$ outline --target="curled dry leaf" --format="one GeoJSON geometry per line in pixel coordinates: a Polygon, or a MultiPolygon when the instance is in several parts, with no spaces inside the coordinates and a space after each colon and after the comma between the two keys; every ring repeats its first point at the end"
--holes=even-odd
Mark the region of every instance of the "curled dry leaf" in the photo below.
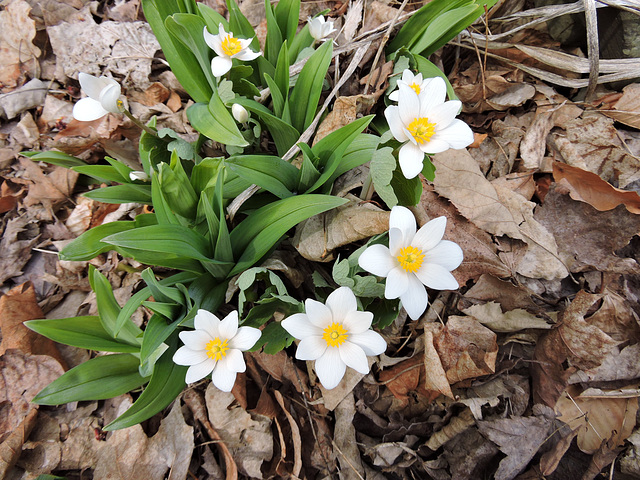
{"type": "Polygon", "coordinates": [[[626,398],[586,397],[580,396],[580,389],[576,386],[570,386],[558,401],[555,407],[559,419],[567,424],[573,429],[578,429],[577,443],[581,451],[591,454],[597,451],[604,440],[608,441],[613,446],[621,446],[631,433],[635,426],[638,407],[638,397],[626,398]]]}
{"type": "Polygon", "coordinates": [[[352,392],[339,403],[335,410],[336,420],[334,434],[334,446],[335,456],[341,467],[341,478],[348,480],[356,480],[361,479],[365,476],[365,472],[361,462],[360,452],[357,444],[356,429],[353,422],[356,411],[354,396],[352,392]]]}
{"type": "Polygon", "coordinates": [[[429,448],[434,451],[438,450],[442,446],[459,434],[469,429],[475,422],[474,416],[469,408],[467,408],[458,415],[454,417],[440,430],[434,433],[425,444],[429,448]]]}
{"type": "Polygon", "coordinates": [[[389,212],[384,211],[370,203],[364,203],[351,195],[347,195],[349,203],[305,220],[296,227],[296,232],[292,242],[295,247],[302,256],[313,261],[327,262],[334,259],[333,250],[341,246],[353,243],[387,231],[389,227],[389,212]]]}
{"type": "Polygon", "coordinates": [[[558,162],[553,162],[553,176],[558,185],[567,188],[572,199],[587,203],[599,211],[606,211],[611,210],[619,205],[623,204],[629,212],[636,214],[640,214],[640,195],[634,191],[627,191],[614,187],[599,176],[594,173],[573,166],[558,162]]]}

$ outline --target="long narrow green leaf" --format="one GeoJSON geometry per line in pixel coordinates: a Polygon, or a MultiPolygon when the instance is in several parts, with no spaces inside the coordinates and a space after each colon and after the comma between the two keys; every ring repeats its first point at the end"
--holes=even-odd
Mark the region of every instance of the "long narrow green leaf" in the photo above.
{"type": "Polygon", "coordinates": [[[115,204],[134,203],[151,204],[152,199],[151,194],[151,185],[124,184],[126,185],[117,185],[100,188],[82,194],[88,198],[105,203],[115,204]]]}
{"type": "Polygon", "coordinates": [[[273,104],[273,108],[276,116],[282,118],[284,112],[285,104],[285,100],[281,93],[279,88],[274,79],[272,79],[270,75],[266,74],[265,73],[264,78],[270,91],[273,104]]]}
{"type": "Polygon", "coordinates": [[[61,319],[31,320],[23,323],[30,329],[50,339],[60,343],[90,350],[111,352],[134,353],[140,351],[140,344],[132,345],[115,340],[103,327],[99,317],[95,316],[81,316],[61,319]]]}
{"type": "Polygon", "coordinates": [[[291,196],[296,189],[297,185],[298,169],[294,166],[278,157],[265,155],[241,155],[228,158],[226,163],[230,169],[248,181],[255,184],[281,198],[285,198],[291,196]]]}
{"type": "Polygon", "coordinates": [[[229,29],[233,32],[235,37],[239,38],[252,39],[250,46],[253,51],[260,51],[260,45],[253,28],[247,18],[242,13],[235,0],[226,0],[228,12],[229,12],[229,29]]]}
{"type": "MultiPolygon", "coordinates": [[[[143,373],[146,370],[150,372],[154,370],[154,365],[150,363],[154,354],[159,348],[163,348],[162,345],[177,328],[182,318],[179,318],[169,324],[164,317],[156,314],[150,318],[144,334],[140,355],[140,368],[143,373]]],[[[156,302],[147,302],[151,304],[156,302]]],[[[164,349],[167,349],[165,344],[164,349]]]]}
{"type": "Polygon", "coordinates": [[[300,12],[301,4],[300,0],[280,0],[275,8],[275,16],[280,30],[285,41],[291,42],[295,36],[298,24],[300,12]]]}
{"type": "Polygon", "coordinates": [[[81,166],[77,166],[71,167],[71,169],[81,174],[94,178],[98,183],[107,182],[128,183],[130,180],[128,174],[125,180],[119,170],[110,165],[83,165],[81,166]]]}
{"type": "Polygon", "coordinates": [[[475,4],[460,7],[443,13],[433,20],[421,36],[417,40],[413,46],[409,49],[412,53],[421,54],[426,57],[445,44],[482,14],[484,10],[475,4]]]}
{"type": "Polygon", "coordinates": [[[350,170],[366,163],[371,160],[375,152],[380,141],[380,137],[369,134],[360,134],[354,139],[346,149],[338,166],[327,183],[333,183],[336,178],[350,170]]]}
{"type": "Polygon", "coordinates": [[[59,256],[61,260],[72,261],[85,261],[93,259],[98,255],[114,248],[109,244],[102,242],[103,238],[112,234],[117,233],[135,228],[135,223],[131,221],[118,221],[97,226],[83,233],[76,239],[64,247],[59,256]]]}
{"type": "Polygon", "coordinates": [[[38,152],[33,151],[29,152],[21,152],[21,154],[30,158],[34,161],[42,161],[67,168],[87,165],[86,162],[76,157],[61,152],[50,150],[52,151],[38,152]]]}
{"type": "Polygon", "coordinates": [[[196,103],[187,109],[187,116],[193,127],[208,138],[223,144],[243,147],[248,145],[248,143],[239,130],[232,116],[216,92],[213,95],[209,104],[196,103]]]}
{"type": "Polygon", "coordinates": [[[265,50],[264,54],[266,59],[273,65],[275,66],[283,41],[283,36],[275,16],[270,0],[265,0],[265,10],[267,26],[267,33],[265,45],[265,50]]]}
{"type": "Polygon", "coordinates": [[[197,7],[200,15],[203,19],[208,29],[209,33],[216,35],[219,31],[219,25],[222,24],[226,31],[229,31],[229,25],[226,19],[219,13],[207,5],[203,3],[197,3],[197,7]]]}
{"type": "Polygon", "coordinates": [[[139,361],[135,356],[128,354],[115,354],[96,357],[81,364],[67,372],[46,387],[36,395],[32,402],[42,405],[56,405],[78,401],[102,400],[115,397],[128,392],[147,382],[147,378],[141,377],[138,372],[139,361]]]}

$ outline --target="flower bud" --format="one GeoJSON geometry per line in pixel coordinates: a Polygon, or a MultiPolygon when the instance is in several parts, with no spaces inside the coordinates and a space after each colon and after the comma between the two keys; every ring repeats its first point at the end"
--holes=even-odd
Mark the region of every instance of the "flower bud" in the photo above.
{"type": "Polygon", "coordinates": [[[232,114],[234,118],[238,123],[242,123],[243,124],[247,122],[249,118],[249,114],[247,110],[241,105],[239,104],[233,104],[232,107],[232,114]]]}
{"type": "Polygon", "coordinates": [[[129,173],[130,180],[132,181],[136,181],[138,180],[143,181],[147,181],[149,180],[149,176],[143,171],[133,171],[129,173]]]}

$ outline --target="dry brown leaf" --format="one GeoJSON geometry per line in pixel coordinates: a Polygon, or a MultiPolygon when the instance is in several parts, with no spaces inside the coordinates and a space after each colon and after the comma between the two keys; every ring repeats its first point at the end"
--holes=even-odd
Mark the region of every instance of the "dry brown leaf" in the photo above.
{"type": "Polygon", "coordinates": [[[0,258],[0,284],[11,278],[16,277],[22,274],[22,269],[31,257],[31,248],[39,241],[38,237],[25,240],[18,240],[18,236],[32,220],[26,215],[8,220],[0,242],[0,251],[2,251],[0,258]]]}
{"type": "Polygon", "coordinates": [[[263,371],[281,383],[286,384],[287,382],[295,388],[300,393],[309,391],[309,379],[307,374],[296,366],[292,360],[283,350],[273,355],[262,352],[251,352],[250,356],[253,358],[263,371]]]}
{"type": "Polygon", "coordinates": [[[37,59],[41,53],[40,49],[33,44],[33,40],[36,34],[35,21],[28,17],[32,7],[26,1],[20,0],[13,0],[6,5],[3,11],[0,11],[0,30],[2,34],[2,42],[0,46],[0,89],[16,87],[24,73],[28,73],[31,78],[36,77],[37,59]]]}
{"type": "Polygon", "coordinates": [[[389,223],[389,212],[382,210],[371,203],[363,203],[360,199],[348,194],[349,203],[326,212],[312,217],[298,225],[292,243],[301,255],[309,260],[325,262],[333,260],[333,250],[341,246],[353,243],[387,231],[389,223]]]}
{"type": "MultiPolygon", "coordinates": [[[[466,300],[470,302],[479,301],[494,301],[500,303],[504,312],[520,308],[536,311],[539,308],[532,299],[532,292],[522,286],[516,286],[509,282],[501,280],[490,275],[482,275],[473,287],[465,293],[461,301],[466,300]]],[[[461,303],[458,308],[461,310],[469,305],[465,303],[461,303]]]]}
{"type": "MultiPolygon", "coordinates": [[[[356,386],[364,377],[366,376],[350,368],[348,368],[339,384],[334,388],[330,390],[325,389],[320,382],[318,385],[322,394],[323,402],[324,406],[327,410],[332,411],[351,393],[356,386]]],[[[375,361],[374,357],[368,357],[369,369],[375,361]]],[[[311,366],[313,362],[308,362],[307,364],[311,372],[312,370],[311,366]]]]}
{"type": "Polygon", "coordinates": [[[481,305],[473,305],[462,310],[466,314],[473,317],[485,326],[496,332],[514,332],[530,328],[537,329],[550,329],[553,325],[549,323],[545,320],[530,313],[522,309],[516,309],[504,312],[498,303],[492,301],[481,305]]]}
{"type": "Polygon", "coordinates": [[[418,356],[414,357],[399,363],[389,369],[382,371],[379,377],[380,383],[386,386],[396,398],[403,400],[407,400],[407,393],[414,391],[418,388],[421,372],[424,367],[423,359],[418,356]]]}
{"type": "Polygon", "coordinates": [[[341,473],[340,477],[346,480],[358,480],[365,477],[365,472],[361,460],[361,455],[357,444],[356,429],[354,423],[354,418],[356,411],[354,395],[352,393],[345,397],[335,410],[334,450],[335,456],[341,467],[341,473]]]}
{"type": "Polygon", "coordinates": [[[433,161],[438,173],[434,182],[436,192],[450,200],[464,216],[478,227],[494,235],[506,235],[512,238],[521,240],[528,244],[527,252],[517,267],[517,272],[529,277],[550,279],[563,278],[569,274],[562,262],[558,259],[556,242],[547,229],[534,219],[533,210],[536,205],[515,192],[499,186],[494,187],[479,170],[477,163],[466,150],[449,150],[433,157],[433,161]]]}
{"type": "Polygon", "coordinates": [[[553,162],[553,175],[555,180],[559,185],[567,188],[572,199],[590,204],[598,211],[606,211],[611,210],[621,204],[625,205],[628,211],[636,214],[640,214],[640,195],[634,191],[627,191],[613,187],[613,186],[594,173],[559,162],[553,162]]]}
{"type": "Polygon", "coordinates": [[[543,454],[540,459],[540,468],[542,475],[551,475],[556,469],[558,465],[571,445],[573,439],[578,433],[578,429],[571,430],[571,429],[565,427],[559,431],[560,438],[554,446],[548,451],[543,454]]]}
{"type": "Polygon", "coordinates": [[[276,399],[287,419],[291,430],[291,439],[294,449],[294,459],[293,468],[291,473],[294,477],[298,477],[302,468],[302,441],[298,425],[287,409],[282,395],[278,390],[274,390],[274,395],[276,399]]]}
{"type": "Polygon", "coordinates": [[[434,335],[434,345],[446,374],[448,382],[452,384],[467,379],[494,373],[498,349],[495,333],[488,329],[471,317],[450,316],[444,326],[437,324],[431,324],[425,325],[425,332],[428,328],[434,335]]]}
{"type": "Polygon", "coordinates": [[[501,451],[508,456],[501,461],[494,478],[498,480],[511,480],[526,467],[542,445],[547,441],[549,432],[553,424],[554,416],[553,410],[543,405],[534,405],[533,412],[535,416],[507,418],[498,420],[478,422],[478,428],[483,435],[498,445],[501,451]]]}
{"type": "Polygon", "coordinates": [[[0,478],[7,478],[7,473],[13,466],[20,456],[22,451],[23,446],[36,422],[38,411],[34,408],[29,411],[22,421],[0,444],[0,478]]]}
{"type": "Polygon", "coordinates": [[[433,190],[433,186],[427,185],[424,189],[420,204],[431,219],[441,216],[447,216],[447,223],[445,238],[455,242],[461,247],[464,253],[463,263],[452,273],[460,285],[466,284],[468,280],[477,280],[481,275],[490,274],[499,277],[506,277],[510,275],[510,270],[502,263],[497,253],[497,246],[486,232],[478,228],[461,215],[451,203],[438,196],[433,190]]]}
{"type": "Polygon", "coordinates": [[[552,112],[545,111],[543,112],[537,112],[534,120],[531,126],[525,133],[520,146],[520,153],[523,160],[524,167],[528,169],[538,169],[542,163],[546,150],[546,137],[550,132],[554,124],[552,116],[552,112]]]}
{"type": "Polygon", "coordinates": [[[600,110],[606,115],[621,123],[635,128],[640,130],[640,83],[633,83],[623,88],[623,94],[615,104],[612,110],[600,110]]]}
{"type": "Polygon", "coordinates": [[[633,258],[620,258],[613,253],[625,247],[640,230],[640,216],[630,213],[621,205],[612,210],[599,212],[589,205],[582,202],[576,202],[567,195],[560,194],[557,188],[551,187],[543,205],[537,208],[535,217],[548,231],[552,232],[558,245],[558,252],[573,273],[594,270],[619,273],[640,273],[640,266],[633,258]]]}
{"type": "Polygon", "coordinates": [[[451,477],[460,480],[476,480],[482,478],[489,469],[489,462],[500,452],[494,443],[482,436],[477,429],[469,429],[462,435],[458,435],[445,445],[443,455],[446,459],[451,471],[451,477]]]}
{"type": "Polygon", "coordinates": [[[434,451],[438,450],[443,445],[461,433],[462,433],[469,429],[475,422],[474,416],[469,408],[467,408],[458,415],[454,417],[440,430],[434,433],[425,444],[429,448],[434,451]]]}
{"type": "Polygon", "coordinates": [[[536,182],[533,176],[533,172],[515,172],[500,177],[491,181],[491,184],[495,187],[505,188],[520,194],[522,196],[527,200],[531,200],[536,190],[536,182]]]}
{"type": "Polygon", "coordinates": [[[24,170],[24,177],[33,183],[29,186],[28,194],[24,201],[25,207],[41,204],[47,208],[53,208],[70,197],[78,177],[78,173],[66,168],[54,166],[49,174],[44,174],[39,166],[30,159],[20,158],[20,165],[24,170]]]}
{"type": "Polygon", "coordinates": [[[455,398],[451,389],[450,383],[435,345],[434,333],[431,328],[425,328],[424,337],[424,352],[422,369],[424,369],[424,387],[426,392],[430,393],[426,398],[434,398],[440,395],[444,395],[450,398],[455,398]]]}
{"type": "Polygon", "coordinates": [[[0,344],[0,355],[4,354],[8,349],[20,349],[24,354],[45,355],[53,357],[64,367],[65,363],[56,347],[54,342],[32,331],[24,325],[24,321],[44,318],[44,314],[38,305],[34,289],[31,283],[27,282],[14,288],[0,298],[0,330],[2,334],[2,340],[0,344]]]}
{"type": "Polygon", "coordinates": [[[271,459],[273,455],[273,440],[270,426],[272,421],[267,417],[250,414],[240,407],[232,405],[234,398],[233,394],[220,391],[211,382],[205,393],[205,397],[209,420],[231,452],[240,472],[251,477],[262,478],[260,469],[263,462],[271,459]]]}
{"type": "Polygon", "coordinates": [[[640,363],[637,358],[640,358],[640,344],[636,343],[625,347],[619,351],[616,347],[607,355],[599,366],[592,369],[577,372],[569,378],[569,383],[604,382],[626,380],[632,380],[640,377],[640,363]]]}
{"type": "Polygon", "coordinates": [[[320,140],[336,130],[354,121],[360,116],[367,113],[373,106],[378,99],[372,95],[356,95],[354,96],[344,96],[336,98],[332,110],[322,122],[318,128],[313,141],[314,145],[320,140]]]}
{"type": "Polygon", "coordinates": [[[578,429],[577,445],[583,452],[591,454],[597,451],[603,441],[608,440],[614,446],[622,445],[635,426],[638,403],[638,398],[586,398],[579,395],[580,391],[579,387],[570,386],[557,402],[555,409],[558,414],[558,418],[569,425],[573,429],[578,429]]]}
{"type": "Polygon", "coordinates": [[[0,95],[0,117],[4,116],[10,120],[25,111],[32,108],[41,106],[44,102],[48,87],[45,83],[38,79],[34,78],[19,88],[11,92],[0,95]]]}

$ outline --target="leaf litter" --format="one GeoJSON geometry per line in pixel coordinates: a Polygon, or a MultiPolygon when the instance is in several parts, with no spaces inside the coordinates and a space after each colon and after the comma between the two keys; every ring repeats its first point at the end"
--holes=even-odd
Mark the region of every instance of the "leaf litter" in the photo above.
{"type": "MultiPolygon", "coordinates": [[[[1,330],[0,472],[18,479],[53,473],[79,478],[83,470],[98,478],[372,478],[541,478],[556,479],[572,468],[590,479],[613,462],[618,475],[640,473],[637,415],[640,295],[638,170],[639,84],[631,83],[619,90],[599,88],[592,103],[577,101],[570,87],[588,84],[579,74],[590,67],[586,59],[561,55],[561,45],[508,11],[508,1],[490,12],[490,41],[463,35],[460,43],[480,49],[482,64],[473,50],[463,50],[449,77],[479,138],[473,149],[435,155],[436,181],[424,182],[422,199],[415,212],[421,223],[444,214],[448,218],[446,237],[462,246],[466,259],[454,273],[462,289],[434,296],[422,322],[411,324],[400,318],[382,331],[390,346],[369,375],[347,375],[335,392],[322,389],[309,368],[285,352],[273,356],[255,351],[247,359],[248,369],[231,395],[200,383],[146,424],[107,434],[100,429],[131,403],[132,397],[60,407],[33,407],[28,400],[77,359],[27,331],[21,322],[63,309],[66,316],[85,314],[96,307],[72,296],[87,288],[86,264],[36,262],[33,248],[56,253],[56,242],[69,240],[113,214],[98,203],[77,198],[76,177],[68,170],[37,164],[16,155],[22,149],[56,147],[95,162],[107,150],[136,139],[128,121],[113,116],[85,125],[72,120],[69,112],[77,95],[77,71],[122,77],[137,116],[160,113],[159,122],[185,133],[184,94],[155,55],[160,48],[140,16],[138,1],[118,2],[103,13],[87,2],[41,2],[36,6],[13,0],[0,13],[4,42],[0,51],[0,102],[7,118],[0,133],[0,163],[2,167],[1,330]],[[26,269],[51,281],[49,292],[17,282],[26,269]]],[[[374,204],[363,204],[354,199],[365,175],[345,179],[341,194],[352,200],[346,207],[301,226],[294,241],[302,257],[320,262],[342,253],[345,246],[385,230],[388,214],[374,204]]],[[[374,108],[393,68],[390,64],[379,70],[373,95],[366,95],[358,74],[343,86],[337,105],[322,128],[330,131],[374,108]]],[[[343,8],[326,3],[335,19],[344,18],[343,38],[358,39],[390,19],[396,10],[378,1],[343,8]]],[[[110,253],[93,260],[125,300],[141,282],[135,266],[110,253]]],[[[305,260],[298,256],[286,266],[305,282],[305,260]]],[[[621,62],[619,78],[632,78],[634,62],[621,62]]],[[[558,13],[549,7],[530,17],[544,20],[558,13]]],[[[603,61],[602,76],[616,73],[612,62],[603,61]]],[[[436,56],[447,64],[447,48],[436,56]]],[[[291,247],[277,254],[290,260],[291,247]]],[[[249,1],[240,8],[254,10],[249,1]]]]}

